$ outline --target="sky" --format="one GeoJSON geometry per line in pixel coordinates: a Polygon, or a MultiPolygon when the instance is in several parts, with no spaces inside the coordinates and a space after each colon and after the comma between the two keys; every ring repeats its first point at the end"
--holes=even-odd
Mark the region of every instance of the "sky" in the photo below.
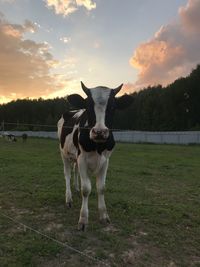
{"type": "Polygon", "coordinates": [[[160,84],[165,86],[179,77],[188,75],[200,61],[200,0],[96,0],[0,0],[0,103],[6,102],[20,98],[45,98],[60,97],[75,93],[84,94],[81,89],[80,80],[88,87],[92,88],[100,85],[114,88],[123,83],[122,93],[130,93],[148,86],[160,84]]]}

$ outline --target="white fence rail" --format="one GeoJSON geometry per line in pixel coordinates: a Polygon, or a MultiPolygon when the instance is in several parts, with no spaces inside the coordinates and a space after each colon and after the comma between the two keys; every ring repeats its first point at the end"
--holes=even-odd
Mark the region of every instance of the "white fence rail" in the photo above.
{"type": "Polygon", "coordinates": [[[120,142],[141,143],[147,143],[166,144],[192,144],[192,143],[196,144],[200,144],[200,131],[195,131],[175,132],[157,132],[137,131],[125,131],[121,132],[114,132],[115,140],[120,142]]]}
{"type": "MultiPolygon", "coordinates": [[[[174,132],[157,132],[137,131],[117,131],[119,132],[114,132],[114,136],[116,141],[119,142],[140,143],[146,143],[167,144],[200,144],[200,131],[196,131],[174,132]]],[[[40,137],[57,139],[57,132],[35,131],[8,131],[4,133],[9,133],[14,135],[16,136],[20,136],[24,133],[25,133],[29,136],[36,137],[40,137]]]]}

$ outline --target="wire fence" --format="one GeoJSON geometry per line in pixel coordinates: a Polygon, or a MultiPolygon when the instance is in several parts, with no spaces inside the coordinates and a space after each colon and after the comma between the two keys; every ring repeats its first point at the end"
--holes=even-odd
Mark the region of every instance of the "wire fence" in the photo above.
{"type": "MultiPolygon", "coordinates": [[[[28,128],[29,130],[35,128],[36,131],[38,131],[45,128],[50,129],[57,129],[57,125],[53,124],[49,125],[50,124],[36,124],[28,123],[10,122],[6,122],[2,121],[0,129],[3,131],[5,131],[6,127],[7,129],[16,130],[24,128],[22,127],[27,127],[26,131],[28,128]]],[[[133,131],[130,129],[125,129],[111,128],[108,130],[113,131],[133,131]]],[[[63,125],[64,128],[72,129],[74,127],[70,126],[63,125]]],[[[88,127],[78,127],[81,129],[91,129],[88,127]]],[[[23,131],[25,131],[24,130],[20,130],[23,131]]]]}
{"type": "Polygon", "coordinates": [[[17,225],[21,225],[19,226],[23,227],[24,231],[27,229],[34,233],[47,239],[55,243],[60,246],[67,248],[67,249],[76,253],[83,257],[87,258],[87,260],[98,263],[100,267],[101,266],[110,266],[109,264],[102,260],[96,257],[91,256],[84,252],[77,249],[66,243],[64,243],[42,232],[33,228],[33,227],[27,225],[23,223],[8,215],[1,212],[0,215],[5,218],[11,221],[17,225]]]}
{"type": "MultiPolygon", "coordinates": [[[[166,144],[200,144],[200,131],[167,131],[163,132],[155,131],[137,131],[129,129],[119,129],[114,128],[110,129],[113,133],[116,142],[140,143],[166,144]]],[[[57,139],[57,125],[39,124],[24,123],[14,122],[2,122],[0,128],[2,135],[8,133],[12,134],[16,136],[20,136],[24,133],[31,137],[40,137],[57,139]]],[[[64,128],[68,128],[72,129],[72,126],[63,126],[64,128]]],[[[87,127],[81,127],[81,129],[90,129],[87,127]]]]}

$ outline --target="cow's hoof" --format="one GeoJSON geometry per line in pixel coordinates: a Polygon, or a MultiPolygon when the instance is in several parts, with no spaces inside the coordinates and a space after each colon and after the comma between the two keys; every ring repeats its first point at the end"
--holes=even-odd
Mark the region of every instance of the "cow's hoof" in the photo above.
{"type": "Polygon", "coordinates": [[[86,224],[82,223],[78,223],[78,229],[79,231],[83,231],[83,233],[86,229],[86,224]]]}
{"type": "Polygon", "coordinates": [[[106,218],[100,218],[100,223],[104,225],[107,225],[111,223],[110,218],[108,217],[104,217],[106,218]]]}
{"type": "Polygon", "coordinates": [[[72,202],[66,202],[66,207],[68,208],[72,208],[72,202]]]}

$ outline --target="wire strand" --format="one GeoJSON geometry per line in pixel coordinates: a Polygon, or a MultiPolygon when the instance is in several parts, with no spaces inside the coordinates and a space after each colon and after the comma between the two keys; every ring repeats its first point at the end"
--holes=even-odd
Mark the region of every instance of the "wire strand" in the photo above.
{"type": "Polygon", "coordinates": [[[87,258],[92,261],[96,261],[97,262],[103,266],[110,266],[110,265],[102,260],[99,259],[99,258],[91,256],[71,246],[66,243],[64,243],[56,239],[41,232],[13,218],[12,217],[1,212],[0,214],[4,217],[22,226],[25,230],[26,228],[37,234],[42,236],[58,244],[59,245],[64,247],[74,252],[78,253],[78,254],[87,258]]]}
{"type": "MultiPolygon", "coordinates": [[[[35,124],[23,123],[19,123],[15,122],[17,123],[11,122],[4,122],[4,125],[9,125],[24,126],[40,127],[56,128],[57,128],[57,125],[40,124],[35,124]]],[[[108,130],[112,131],[116,131],[120,132],[121,131],[134,131],[130,129],[123,129],[111,128],[108,130]]],[[[63,128],[73,129],[73,126],[65,126],[64,124],[63,128]]],[[[78,127],[81,129],[91,129],[88,127],[78,127]]]]}

